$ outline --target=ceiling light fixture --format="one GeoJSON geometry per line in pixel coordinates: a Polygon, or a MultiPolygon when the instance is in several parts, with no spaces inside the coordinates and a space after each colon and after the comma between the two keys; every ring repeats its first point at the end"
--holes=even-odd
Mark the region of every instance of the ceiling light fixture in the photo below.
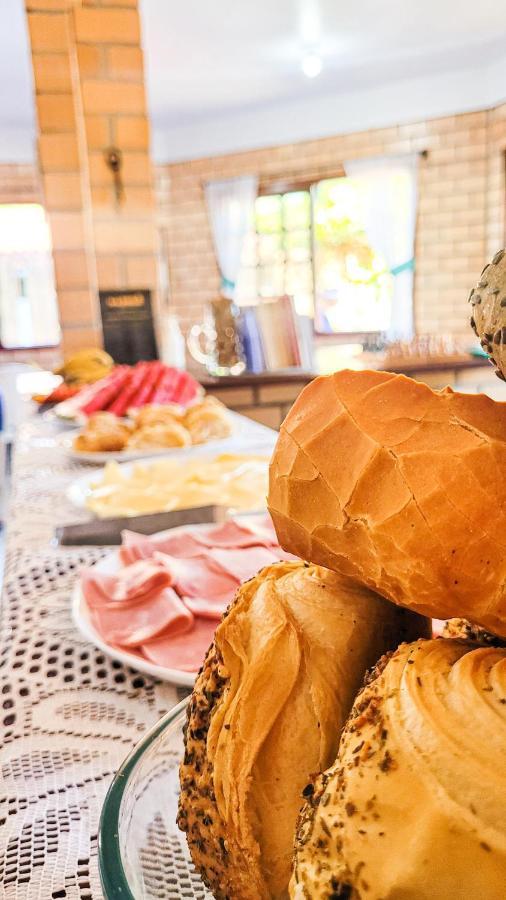
{"type": "Polygon", "coordinates": [[[309,78],[315,78],[322,72],[322,59],[316,52],[309,52],[303,58],[301,64],[302,72],[309,78]]]}

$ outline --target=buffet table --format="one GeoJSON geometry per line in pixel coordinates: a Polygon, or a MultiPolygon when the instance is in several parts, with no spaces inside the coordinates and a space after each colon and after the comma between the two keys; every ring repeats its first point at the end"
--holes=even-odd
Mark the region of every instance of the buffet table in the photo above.
{"type": "MultiPolygon", "coordinates": [[[[53,544],[54,526],[86,518],[64,498],[67,484],[83,471],[82,466],[69,460],[54,442],[58,432],[54,424],[39,417],[22,426],[18,436],[9,504],[5,572],[0,623],[0,668],[2,789],[0,793],[0,881],[3,897],[26,900],[95,900],[102,897],[97,864],[97,831],[102,803],[114,773],[141,735],[188,691],[152,679],[107,658],[79,635],[70,618],[70,590],[80,569],[101,558],[109,550],[98,548],[61,548],[53,544]]],[[[179,860],[167,898],[181,897],[180,878],[188,878],[186,863],[179,860]]],[[[194,893],[189,880],[185,897],[202,896],[202,891],[194,893]]]]}

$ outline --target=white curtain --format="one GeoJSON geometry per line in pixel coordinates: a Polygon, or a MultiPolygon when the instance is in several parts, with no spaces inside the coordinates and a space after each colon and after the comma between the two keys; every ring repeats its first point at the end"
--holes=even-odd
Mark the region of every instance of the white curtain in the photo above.
{"type": "Polygon", "coordinates": [[[241,261],[241,256],[245,239],[250,230],[258,188],[258,177],[251,175],[231,179],[208,182],[204,188],[205,196],[217,260],[222,280],[222,295],[233,299],[241,261]]]}
{"type": "Polygon", "coordinates": [[[345,163],[345,174],[356,179],[365,229],[372,247],[383,255],[394,278],[394,285],[390,326],[387,333],[388,340],[409,340],[414,334],[413,289],[415,228],[416,223],[418,155],[403,157],[389,157],[350,161],[345,163]]]}

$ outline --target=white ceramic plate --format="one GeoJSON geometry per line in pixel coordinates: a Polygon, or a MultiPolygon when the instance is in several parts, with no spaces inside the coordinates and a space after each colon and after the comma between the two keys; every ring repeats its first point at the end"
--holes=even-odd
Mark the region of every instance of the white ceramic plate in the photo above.
{"type": "Polygon", "coordinates": [[[126,462],[138,459],[145,459],[163,456],[170,457],[178,456],[185,457],[232,452],[248,449],[253,445],[258,446],[265,444],[269,451],[273,449],[277,434],[273,430],[237,413],[230,411],[229,415],[231,420],[232,432],[228,438],[182,448],[138,449],[102,452],[86,452],[74,450],[73,445],[75,437],[80,433],[80,429],[70,430],[58,438],[58,443],[72,459],[85,463],[90,463],[102,465],[110,461],[126,462]]]}

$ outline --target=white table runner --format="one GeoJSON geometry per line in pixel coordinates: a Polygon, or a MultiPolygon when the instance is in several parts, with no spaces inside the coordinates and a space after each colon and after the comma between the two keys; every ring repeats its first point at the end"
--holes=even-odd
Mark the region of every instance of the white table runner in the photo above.
{"type": "Polygon", "coordinates": [[[84,471],[81,465],[71,462],[55,444],[56,429],[51,422],[36,419],[22,427],[17,444],[9,508],[4,583],[0,617],[0,896],[6,900],[95,900],[102,897],[97,864],[97,830],[102,803],[114,772],[143,733],[180,699],[177,690],[112,661],[80,637],[70,618],[70,595],[78,570],[100,558],[106,550],[95,548],[60,548],[52,545],[54,527],[87,517],[70,506],[64,495],[68,483],[84,471]]]}

